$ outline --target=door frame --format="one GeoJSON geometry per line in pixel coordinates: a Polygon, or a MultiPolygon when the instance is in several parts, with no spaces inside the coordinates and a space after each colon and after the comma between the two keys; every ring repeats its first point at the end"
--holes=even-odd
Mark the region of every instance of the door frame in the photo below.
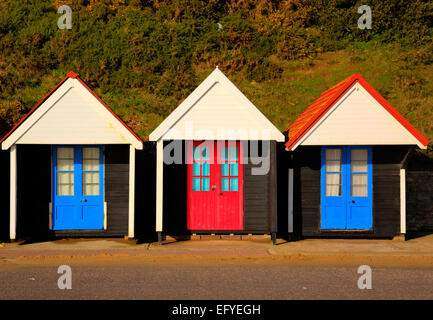
{"type": "MultiPolygon", "coordinates": [[[[49,205],[50,208],[49,213],[49,222],[50,224],[49,229],[55,231],[75,230],[84,231],[90,230],[91,231],[103,231],[107,229],[107,205],[105,201],[105,145],[93,145],[95,144],[87,145],[83,144],[77,145],[67,145],[57,144],[55,145],[51,145],[51,152],[50,156],[51,162],[51,169],[50,171],[51,175],[50,179],[51,183],[51,202],[49,205]],[[54,159],[55,150],[60,147],[70,147],[74,148],[74,155],[75,153],[75,148],[78,147],[82,148],[85,147],[96,147],[100,149],[100,155],[101,159],[100,164],[100,175],[99,179],[100,187],[100,193],[99,197],[102,197],[103,221],[103,229],[55,229],[55,220],[54,216],[56,212],[55,207],[55,201],[57,189],[57,184],[55,164],[57,164],[57,159],[54,159]]],[[[75,175],[74,177],[74,186],[75,184],[75,175]]],[[[74,166],[75,164],[75,156],[74,158],[74,166]]],[[[81,160],[82,158],[82,151],[81,153],[81,160]]],[[[82,182],[82,176],[81,178],[81,184],[82,182]]]]}
{"type": "Polygon", "coordinates": [[[372,146],[343,146],[339,145],[333,146],[321,146],[321,153],[320,160],[321,158],[320,177],[320,199],[319,230],[322,232],[374,232],[374,228],[373,185],[373,154],[372,146]],[[371,228],[367,229],[348,229],[348,209],[349,207],[348,202],[351,197],[347,192],[351,192],[351,163],[349,163],[350,155],[350,151],[353,149],[367,149],[367,161],[368,175],[367,190],[368,194],[367,199],[368,203],[368,207],[371,213],[371,228]],[[334,228],[322,228],[323,211],[325,206],[326,178],[326,149],[342,149],[342,167],[341,171],[342,177],[342,197],[341,201],[344,203],[346,214],[346,228],[342,229],[334,228]]]}

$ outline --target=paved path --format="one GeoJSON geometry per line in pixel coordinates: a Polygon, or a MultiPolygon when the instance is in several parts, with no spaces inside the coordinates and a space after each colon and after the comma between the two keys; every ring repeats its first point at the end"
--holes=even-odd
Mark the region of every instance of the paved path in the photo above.
{"type": "Polygon", "coordinates": [[[255,254],[265,255],[269,254],[276,255],[301,254],[321,255],[326,254],[377,255],[400,256],[416,254],[433,256],[433,234],[405,241],[358,239],[310,239],[288,242],[278,238],[278,244],[274,246],[269,239],[257,240],[201,240],[179,241],[166,241],[162,246],[155,243],[136,243],[136,241],[129,241],[121,239],[66,239],[53,241],[29,243],[24,242],[0,244],[0,256],[38,255],[42,253],[46,255],[55,255],[65,253],[75,254],[81,252],[91,254],[97,254],[105,252],[132,254],[150,253],[155,254],[255,254]]]}
{"type": "Polygon", "coordinates": [[[55,266],[41,267],[30,266],[0,272],[0,299],[186,299],[191,300],[212,299],[433,299],[433,269],[377,268],[372,269],[372,290],[360,290],[357,286],[358,277],[357,268],[337,267],[239,266],[208,267],[172,266],[113,266],[106,267],[72,266],[72,290],[58,290],[57,281],[60,276],[55,266]]]}

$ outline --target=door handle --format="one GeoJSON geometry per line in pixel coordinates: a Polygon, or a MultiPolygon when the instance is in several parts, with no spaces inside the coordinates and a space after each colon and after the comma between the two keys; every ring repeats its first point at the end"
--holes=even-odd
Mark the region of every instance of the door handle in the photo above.
{"type": "Polygon", "coordinates": [[[352,199],[352,203],[355,203],[354,199],[353,201],[352,199]]]}
{"type": "Polygon", "coordinates": [[[222,191],[221,193],[220,191],[220,195],[223,195],[222,191]]]}
{"type": "Polygon", "coordinates": [[[213,190],[216,189],[216,185],[213,185],[211,189],[213,190]]]}
{"type": "Polygon", "coordinates": [[[82,199],[82,202],[87,202],[87,200],[86,199],[82,199]]]}

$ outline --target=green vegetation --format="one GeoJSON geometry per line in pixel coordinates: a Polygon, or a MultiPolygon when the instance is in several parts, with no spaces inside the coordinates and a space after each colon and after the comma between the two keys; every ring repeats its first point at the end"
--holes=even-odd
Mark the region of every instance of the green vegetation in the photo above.
{"type": "Polygon", "coordinates": [[[179,0],[169,1],[147,0],[61,0],[51,1],[29,0],[5,0],[0,5],[0,122],[12,126],[71,70],[77,72],[115,112],[119,114],[143,139],[218,65],[247,96],[279,129],[283,130],[312,102],[327,88],[356,72],[362,74],[386,99],[427,137],[433,140],[433,83],[430,79],[433,69],[433,2],[418,0],[370,0],[368,4],[372,9],[373,26],[372,30],[360,30],[357,26],[359,15],[357,9],[364,1],[336,0],[239,1],[229,0],[221,1],[179,0]],[[72,30],[60,30],[57,26],[57,8],[65,3],[72,8],[72,30]]]}

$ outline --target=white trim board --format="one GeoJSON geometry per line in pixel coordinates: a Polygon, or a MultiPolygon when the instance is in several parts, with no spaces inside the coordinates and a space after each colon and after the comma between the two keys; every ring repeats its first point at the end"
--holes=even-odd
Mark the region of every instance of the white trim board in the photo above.
{"type": "Polygon", "coordinates": [[[18,126],[2,144],[2,149],[6,150],[15,144],[131,144],[137,149],[143,149],[142,142],[137,139],[78,79],[68,78],[65,82],[60,85],[31,115],[18,126]]]}
{"type": "Polygon", "coordinates": [[[245,132],[249,135],[257,132],[257,139],[252,138],[246,140],[275,140],[284,143],[285,137],[217,67],[149,136],[149,141],[181,139],[182,140],[190,140],[217,139],[219,130],[228,133],[224,140],[241,140],[245,132]],[[192,125],[193,130],[188,131],[192,125]]]}
{"type": "Polygon", "coordinates": [[[406,232],[406,170],[404,169],[400,169],[400,230],[401,234],[405,234],[406,232]]]}
{"type": "Polygon", "coordinates": [[[17,215],[17,148],[15,144],[10,150],[10,234],[10,239],[15,241],[16,237],[17,215]]]}
{"type": "Polygon", "coordinates": [[[426,148],[373,97],[368,92],[361,84],[357,83],[347,92],[346,92],[332,108],[293,146],[292,151],[301,145],[308,145],[312,146],[316,145],[416,145],[423,149],[426,148]]]}

